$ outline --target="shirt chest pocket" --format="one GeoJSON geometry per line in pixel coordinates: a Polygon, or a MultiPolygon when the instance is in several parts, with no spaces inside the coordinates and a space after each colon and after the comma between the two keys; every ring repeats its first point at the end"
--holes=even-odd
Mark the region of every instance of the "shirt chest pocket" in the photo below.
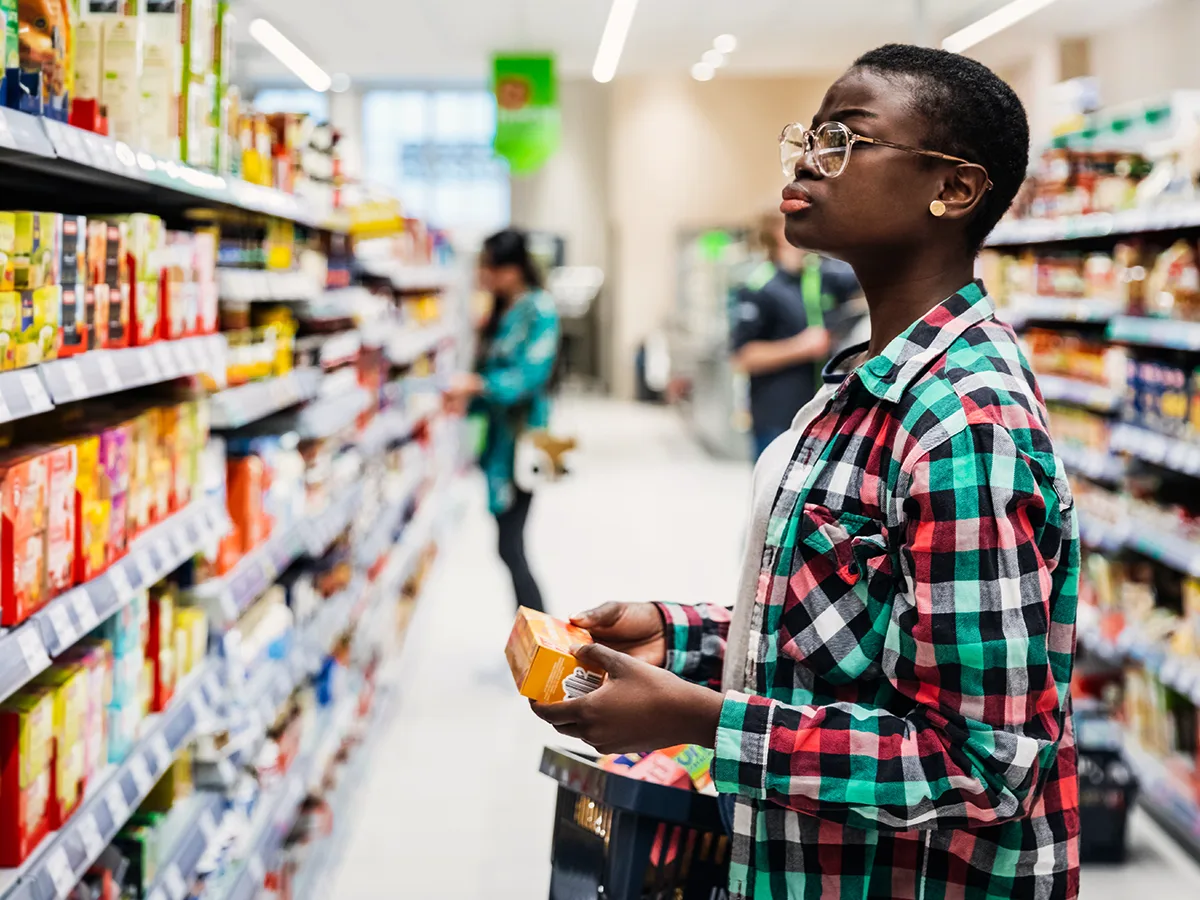
{"type": "Polygon", "coordinates": [[[894,563],[886,527],[877,520],[808,503],[801,511],[782,622],[781,652],[797,660],[829,683],[840,684],[879,676],[881,658],[895,591],[894,563]]]}

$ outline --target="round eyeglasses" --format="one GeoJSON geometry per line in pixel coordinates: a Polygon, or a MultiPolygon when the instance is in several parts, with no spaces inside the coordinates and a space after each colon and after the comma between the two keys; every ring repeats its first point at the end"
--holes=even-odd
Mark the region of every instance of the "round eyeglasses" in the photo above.
{"type": "MultiPolygon", "coordinates": [[[[859,143],[884,147],[980,168],[988,175],[983,166],[955,156],[859,135],[840,122],[825,122],[813,129],[808,129],[798,123],[788,124],[780,135],[780,153],[782,169],[787,178],[794,179],[797,166],[807,158],[815,169],[824,177],[835,178],[842,175],[848,165],[853,147],[859,143]]],[[[986,186],[990,190],[993,184],[989,176],[986,186]]]]}

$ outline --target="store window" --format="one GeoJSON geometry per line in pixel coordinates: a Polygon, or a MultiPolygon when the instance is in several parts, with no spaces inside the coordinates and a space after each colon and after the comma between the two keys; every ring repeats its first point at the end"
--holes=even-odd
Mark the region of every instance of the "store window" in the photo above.
{"type": "Polygon", "coordinates": [[[363,112],[365,178],[399,196],[408,215],[421,218],[438,227],[477,232],[496,230],[509,224],[511,199],[507,165],[493,154],[492,145],[496,124],[494,96],[487,90],[413,90],[377,90],[365,94],[363,112]]]}
{"type": "Polygon", "coordinates": [[[319,123],[328,122],[330,115],[329,96],[325,93],[301,89],[267,89],[256,93],[253,102],[256,111],[267,114],[287,112],[292,113],[303,113],[311,116],[319,123]]]}

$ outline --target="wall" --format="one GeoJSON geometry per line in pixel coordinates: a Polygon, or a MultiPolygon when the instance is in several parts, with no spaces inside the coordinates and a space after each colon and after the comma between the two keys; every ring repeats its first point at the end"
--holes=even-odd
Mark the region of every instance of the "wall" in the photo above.
{"type": "Polygon", "coordinates": [[[777,204],[784,176],[779,172],[777,137],[784,123],[811,118],[832,78],[739,78],[719,75],[713,82],[699,83],[685,76],[618,79],[613,85],[609,145],[609,214],[612,226],[615,314],[612,343],[613,385],[618,396],[633,396],[633,354],[646,336],[663,325],[677,302],[677,240],[685,230],[746,223],[764,208],[777,204]]]}
{"type": "Polygon", "coordinates": [[[1192,0],[1171,0],[1116,28],[1094,35],[1091,41],[1092,72],[1100,78],[1102,101],[1106,106],[1164,96],[1175,89],[1200,89],[1200,55],[1196,51],[1200,35],[1200,5],[1192,0]]]}

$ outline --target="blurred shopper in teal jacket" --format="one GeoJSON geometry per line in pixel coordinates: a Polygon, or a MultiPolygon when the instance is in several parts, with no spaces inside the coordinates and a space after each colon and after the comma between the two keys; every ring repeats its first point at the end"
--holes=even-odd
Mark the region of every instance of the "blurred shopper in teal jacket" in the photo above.
{"type": "Polygon", "coordinates": [[[494,297],[492,312],[481,333],[476,371],[457,378],[447,393],[449,403],[482,415],[486,421],[486,435],[479,463],[487,479],[490,509],[499,526],[499,554],[511,573],[518,605],[543,610],[542,596],[525,557],[524,531],[533,495],[520,489],[514,481],[514,458],[517,441],[523,431],[548,427],[550,412],[550,385],[559,347],[559,319],[554,299],[542,288],[542,276],[529,251],[526,233],[509,229],[493,235],[484,242],[479,267],[480,285],[494,297]]]}

